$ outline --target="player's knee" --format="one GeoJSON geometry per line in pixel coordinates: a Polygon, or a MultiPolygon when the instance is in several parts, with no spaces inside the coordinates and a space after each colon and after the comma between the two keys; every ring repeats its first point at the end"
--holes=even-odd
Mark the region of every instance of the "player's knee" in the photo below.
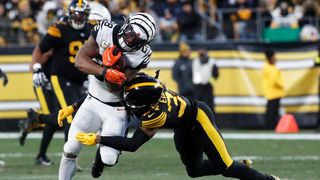
{"type": "Polygon", "coordinates": [[[67,141],[64,146],[64,152],[68,154],[71,154],[77,156],[79,153],[81,149],[81,145],[77,142],[69,141],[67,141]]]}
{"type": "Polygon", "coordinates": [[[116,153],[102,152],[101,150],[101,159],[103,163],[107,166],[114,166],[118,161],[118,155],[116,153]]]}
{"type": "Polygon", "coordinates": [[[194,178],[200,177],[201,175],[200,174],[200,170],[197,168],[186,168],[187,173],[189,177],[194,178]]]}

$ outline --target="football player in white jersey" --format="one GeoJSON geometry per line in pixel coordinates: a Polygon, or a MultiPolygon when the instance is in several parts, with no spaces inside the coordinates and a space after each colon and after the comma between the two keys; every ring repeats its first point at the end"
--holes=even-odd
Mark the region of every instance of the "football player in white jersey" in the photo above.
{"type": "MultiPolygon", "coordinates": [[[[127,79],[131,79],[141,68],[147,67],[152,53],[151,49],[148,44],[155,37],[156,28],[154,19],[148,13],[132,13],[127,17],[122,25],[114,24],[113,22],[103,21],[94,27],[88,40],[78,52],[75,62],[75,66],[82,72],[89,74],[89,94],[78,110],[71,125],[69,132],[68,139],[64,146],[64,154],[61,159],[59,171],[59,180],[68,180],[72,178],[75,172],[76,165],[75,160],[81,149],[82,144],[77,141],[76,134],[80,132],[96,132],[101,129],[101,135],[106,136],[126,136],[128,115],[124,107],[120,102],[119,96],[121,87],[127,79]],[[124,61],[125,67],[118,69],[114,68],[118,61],[124,61]]],[[[92,176],[96,178],[100,176],[105,166],[114,166],[117,162],[120,151],[106,146],[101,145],[98,149],[96,155],[91,172],[92,176]]]]}

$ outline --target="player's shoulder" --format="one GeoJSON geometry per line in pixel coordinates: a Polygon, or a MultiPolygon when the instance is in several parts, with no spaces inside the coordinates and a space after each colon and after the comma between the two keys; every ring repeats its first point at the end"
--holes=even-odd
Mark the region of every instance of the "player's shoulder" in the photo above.
{"type": "Polygon", "coordinates": [[[110,32],[108,33],[112,32],[113,29],[116,25],[117,24],[111,21],[105,20],[104,20],[102,21],[101,21],[97,24],[95,25],[93,30],[95,31],[99,31],[104,30],[102,31],[106,33],[110,32]]]}
{"type": "Polygon", "coordinates": [[[132,68],[145,68],[149,64],[152,53],[152,52],[151,48],[147,45],[145,46],[144,46],[138,50],[133,52],[128,52],[124,53],[125,56],[127,60],[126,62],[128,66],[129,66],[132,68]]]}
{"type": "Polygon", "coordinates": [[[63,16],[61,17],[54,23],[48,28],[47,33],[52,36],[57,38],[61,38],[62,36],[62,34],[65,29],[68,25],[68,18],[67,16],[63,16]]]}
{"type": "Polygon", "coordinates": [[[159,109],[159,106],[155,107],[157,108],[151,110],[144,114],[143,115],[141,119],[142,126],[148,128],[159,128],[163,126],[167,118],[167,113],[159,109]]]}

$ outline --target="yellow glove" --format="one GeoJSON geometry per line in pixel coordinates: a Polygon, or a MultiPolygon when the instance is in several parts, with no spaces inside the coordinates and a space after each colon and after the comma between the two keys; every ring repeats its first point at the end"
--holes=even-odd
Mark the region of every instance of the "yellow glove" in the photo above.
{"type": "Polygon", "coordinates": [[[82,132],[78,133],[76,136],[76,139],[80,142],[85,145],[95,145],[96,143],[96,139],[97,135],[94,133],[80,133],[82,132]]]}
{"type": "Polygon", "coordinates": [[[63,119],[67,118],[68,116],[72,115],[73,111],[74,113],[74,109],[71,104],[70,106],[68,106],[59,110],[58,118],[57,121],[59,126],[62,127],[63,125],[63,119]]]}

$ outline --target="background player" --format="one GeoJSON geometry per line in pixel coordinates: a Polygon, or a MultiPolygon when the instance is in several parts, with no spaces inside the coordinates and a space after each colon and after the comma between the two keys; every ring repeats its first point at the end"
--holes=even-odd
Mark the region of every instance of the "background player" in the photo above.
{"type": "Polygon", "coordinates": [[[156,79],[145,74],[140,74],[135,78],[127,83],[122,96],[127,108],[131,110],[141,121],[141,127],[136,130],[132,138],[100,136],[93,133],[78,133],[77,138],[81,143],[88,145],[93,145],[97,143],[103,144],[120,150],[131,151],[135,151],[152,137],[153,137],[159,128],[170,128],[174,130],[174,140],[176,148],[185,167],[189,176],[194,178],[209,175],[221,175],[228,177],[251,180],[269,180],[280,179],[271,175],[261,173],[241,163],[232,160],[226,147],[223,139],[219,131],[216,126],[212,110],[205,103],[184,97],[168,89],[156,79]],[[203,160],[203,153],[207,154],[208,160],[203,160]]]}
{"type": "MultiPolygon", "coordinates": [[[[89,39],[79,51],[76,57],[76,67],[83,72],[90,74],[89,79],[89,95],[79,109],[71,126],[68,139],[64,146],[64,155],[61,160],[59,171],[59,180],[66,180],[71,179],[75,171],[75,160],[81,149],[82,144],[78,142],[75,137],[78,132],[95,132],[102,128],[101,134],[106,135],[115,135],[124,136],[127,128],[127,113],[120,102],[119,91],[125,80],[129,79],[141,69],[146,67],[149,62],[152,51],[147,44],[154,38],[156,32],[154,19],[149,14],[143,13],[135,13],[129,15],[126,19],[123,25],[118,25],[111,22],[105,21],[100,22],[93,30],[89,39]],[[123,70],[117,70],[112,68],[121,57],[121,52],[123,52],[126,66],[123,70]]],[[[118,160],[119,151],[110,147],[102,146],[97,149],[96,156],[91,173],[93,177],[99,177],[103,171],[104,165],[111,166],[115,165],[118,160]]]]}
{"type": "MultiPolygon", "coordinates": [[[[40,122],[47,122],[43,135],[40,147],[40,151],[37,158],[41,164],[50,165],[51,163],[46,156],[46,152],[54,133],[58,127],[56,122],[57,114],[59,109],[75,102],[83,96],[83,83],[87,78],[87,76],[74,67],[74,61],[76,53],[88,38],[91,30],[93,26],[87,23],[90,10],[88,3],[84,0],[72,0],[68,8],[68,15],[63,17],[49,28],[47,33],[43,38],[38,46],[36,46],[33,53],[33,57],[31,65],[33,69],[33,81],[36,89],[36,93],[39,100],[40,101],[43,114],[37,115],[35,111],[31,110],[28,113],[29,119],[26,123],[34,122],[35,119],[40,122]],[[48,59],[44,57],[48,51],[52,51],[50,58],[52,62],[50,66],[50,78],[51,84],[47,82],[46,77],[43,72],[43,68],[49,64],[48,59]],[[44,95],[43,86],[47,89],[49,86],[53,90],[47,92],[54,93],[54,97],[58,100],[51,99],[44,95]],[[49,108],[50,105],[54,108],[49,108]]],[[[24,126],[20,140],[21,144],[24,144],[24,139],[26,136],[28,125],[24,126]]],[[[65,138],[66,140],[69,127],[68,123],[65,123],[65,138]]],[[[72,116],[67,118],[69,124],[72,120],[72,116]]]]}

